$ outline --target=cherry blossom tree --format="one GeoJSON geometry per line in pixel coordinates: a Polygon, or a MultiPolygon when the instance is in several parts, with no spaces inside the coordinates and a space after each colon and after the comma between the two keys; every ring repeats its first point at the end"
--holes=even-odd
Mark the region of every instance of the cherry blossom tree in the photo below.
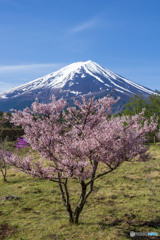
{"type": "Polygon", "coordinates": [[[109,97],[104,97],[103,99],[95,100],[92,98],[87,101],[83,96],[82,103],[74,99],[74,107],[68,106],[64,99],[57,100],[53,97],[52,102],[47,104],[40,104],[37,99],[32,105],[31,109],[26,108],[22,111],[15,111],[12,115],[11,122],[17,125],[21,125],[25,132],[24,137],[26,141],[30,144],[31,148],[35,150],[41,155],[41,160],[34,162],[30,155],[22,159],[13,153],[9,160],[9,163],[24,172],[33,176],[49,180],[58,183],[62,198],[63,203],[69,215],[69,221],[72,223],[78,223],[80,215],[88,198],[93,191],[95,180],[113,171],[125,161],[131,161],[136,157],[137,161],[147,161],[149,158],[148,147],[144,145],[145,140],[145,136],[148,132],[156,130],[157,123],[152,116],[149,123],[143,116],[143,113],[133,116],[112,117],[108,118],[112,105],[119,101],[109,97]],[[74,210],[70,200],[70,192],[68,186],[69,181],[74,178],[80,186],[80,194],[78,202],[74,210]],[[42,158],[45,158],[48,164],[46,168],[43,164],[42,158]]]}
{"type": "Polygon", "coordinates": [[[12,154],[11,152],[7,151],[8,146],[7,139],[6,137],[3,141],[1,139],[0,144],[0,171],[2,175],[3,179],[3,181],[7,182],[7,164],[12,154]]]}

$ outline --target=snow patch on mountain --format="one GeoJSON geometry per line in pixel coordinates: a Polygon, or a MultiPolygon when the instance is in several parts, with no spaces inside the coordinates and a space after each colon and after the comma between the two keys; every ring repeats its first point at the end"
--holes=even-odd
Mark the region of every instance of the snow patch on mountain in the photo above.
{"type": "Polygon", "coordinates": [[[82,94],[80,93],[82,92],[74,91],[70,91],[70,93],[72,93],[76,95],[82,94]]]}

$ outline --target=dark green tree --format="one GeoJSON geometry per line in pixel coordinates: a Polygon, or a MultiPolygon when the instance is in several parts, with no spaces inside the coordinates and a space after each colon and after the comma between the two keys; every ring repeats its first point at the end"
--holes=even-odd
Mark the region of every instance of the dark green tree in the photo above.
{"type": "Polygon", "coordinates": [[[159,118],[157,128],[155,132],[149,135],[151,138],[152,136],[154,143],[156,139],[156,134],[159,132],[160,128],[160,91],[156,90],[155,89],[155,94],[150,95],[148,98],[144,98],[142,94],[138,95],[134,95],[131,97],[129,102],[125,105],[125,109],[123,110],[123,114],[126,115],[132,115],[130,116],[140,113],[145,108],[144,116],[148,119],[149,119],[153,116],[157,117],[159,118]]]}
{"type": "Polygon", "coordinates": [[[0,111],[0,118],[1,120],[3,116],[3,112],[1,111],[0,111]]]}
{"type": "Polygon", "coordinates": [[[144,108],[147,108],[148,107],[147,100],[146,98],[145,100],[142,94],[138,95],[134,94],[130,99],[128,103],[125,105],[125,109],[123,110],[123,114],[126,115],[131,115],[131,116],[139,113],[142,112],[143,107],[144,108]]]}

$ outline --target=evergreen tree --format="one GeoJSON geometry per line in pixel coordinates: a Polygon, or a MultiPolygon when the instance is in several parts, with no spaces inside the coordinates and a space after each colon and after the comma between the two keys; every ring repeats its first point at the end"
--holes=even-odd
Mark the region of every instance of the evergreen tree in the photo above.
{"type": "Polygon", "coordinates": [[[147,108],[148,107],[147,104],[147,100],[145,99],[144,98],[142,94],[138,95],[134,94],[130,99],[128,103],[125,106],[125,110],[124,108],[123,113],[124,115],[128,115],[132,116],[136,114],[141,113],[143,108],[147,108]]]}

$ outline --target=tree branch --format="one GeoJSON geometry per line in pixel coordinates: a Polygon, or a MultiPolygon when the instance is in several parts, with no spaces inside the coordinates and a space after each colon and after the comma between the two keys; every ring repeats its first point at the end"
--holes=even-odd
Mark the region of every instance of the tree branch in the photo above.
{"type": "Polygon", "coordinates": [[[66,207],[69,214],[70,220],[70,222],[73,222],[73,214],[70,202],[70,198],[67,185],[68,180],[67,177],[64,183],[65,192],[66,196],[66,207]]]}
{"type": "Polygon", "coordinates": [[[58,173],[58,180],[60,181],[58,181],[61,193],[63,203],[66,208],[67,206],[66,202],[67,203],[66,199],[62,185],[60,173],[58,173]]]}
{"type": "Polygon", "coordinates": [[[92,181],[90,181],[86,184],[87,186],[93,182],[100,177],[105,175],[111,172],[117,168],[120,164],[121,163],[118,163],[115,168],[111,168],[110,166],[111,169],[110,170],[105,172],[101,174],[99,174],[95,177],[90,180],[92,181]]]}

